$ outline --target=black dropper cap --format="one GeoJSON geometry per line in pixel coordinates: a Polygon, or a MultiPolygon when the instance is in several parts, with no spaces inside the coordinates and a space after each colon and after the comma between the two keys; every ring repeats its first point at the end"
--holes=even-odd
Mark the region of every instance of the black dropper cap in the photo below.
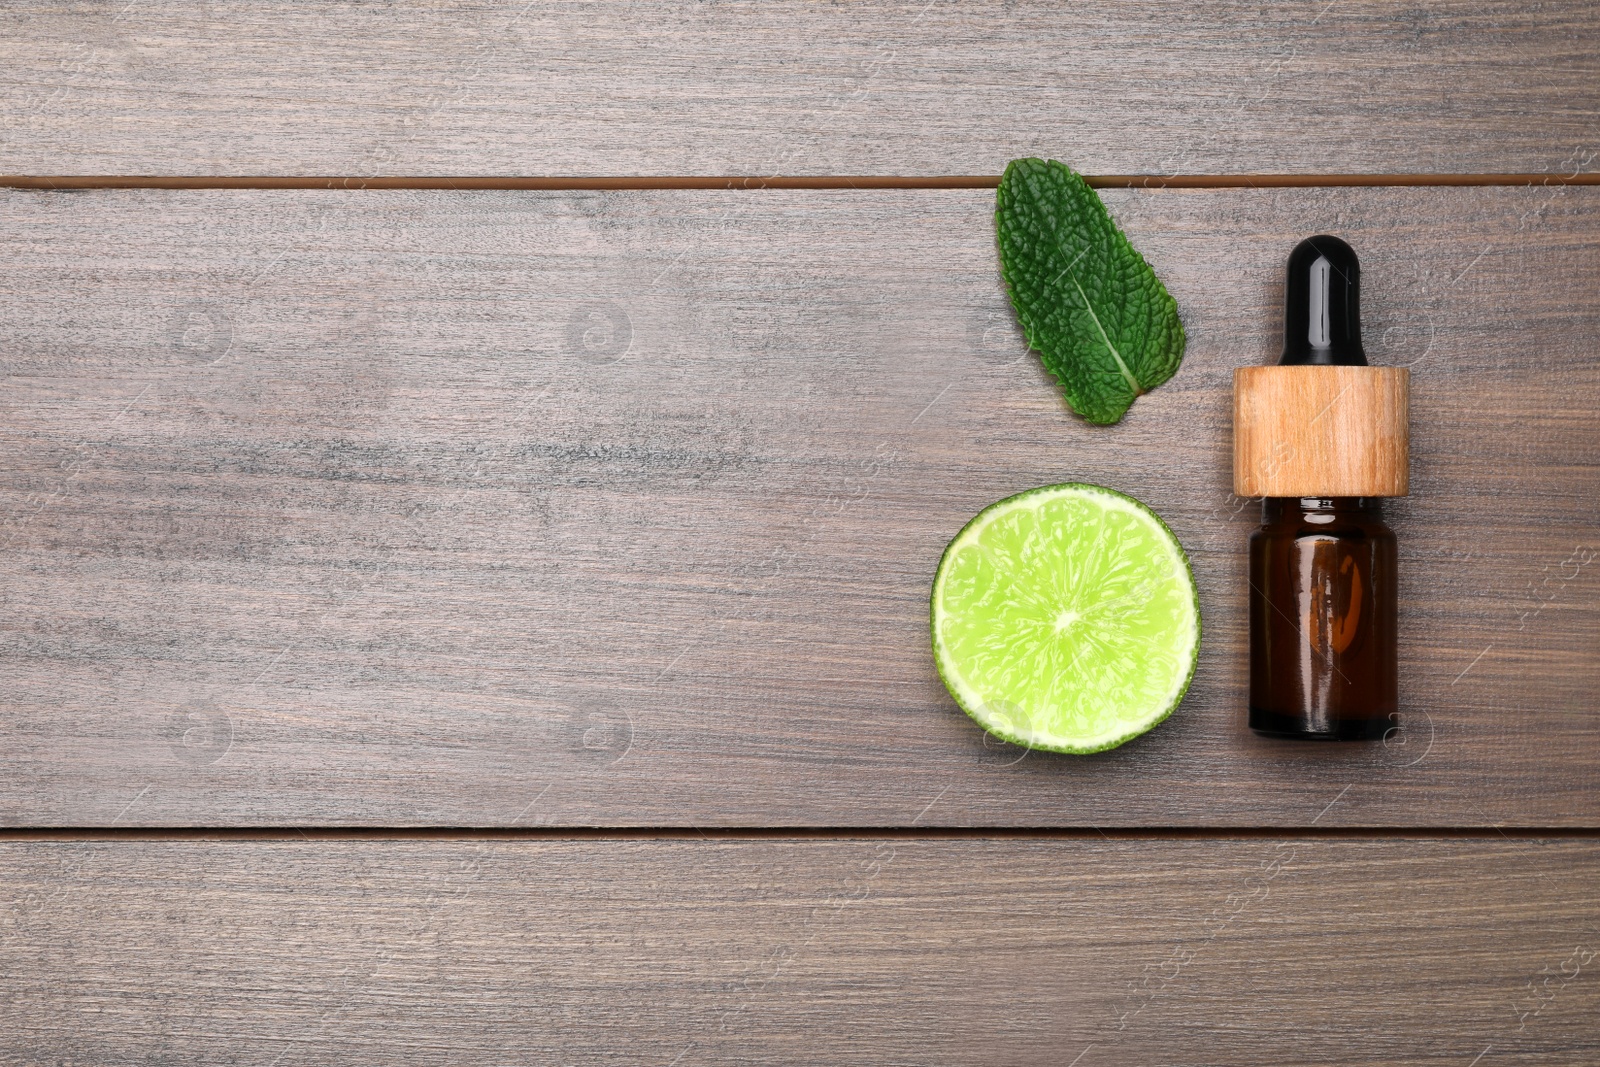
{"type": "Polygon", "coordinates": [[[1285,344],[1280,365],[1367,365],[1360,335],[1359,262],[1350,246],[1335,236],[1320,235],[1307,238],[1297,245],[1289,257],[1285,317],[1285,344]]]}

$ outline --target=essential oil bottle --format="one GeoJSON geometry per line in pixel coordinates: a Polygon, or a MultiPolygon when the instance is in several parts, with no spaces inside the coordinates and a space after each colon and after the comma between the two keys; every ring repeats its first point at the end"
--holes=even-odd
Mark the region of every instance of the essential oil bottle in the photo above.
{"type": "Polygon", "coordinates": [[[1300,243],[1288,258],[1284,352],[1277,366],[1238,368],[1234,385],[1234,482],[1237,495],[1263,498],[1263,526],[1251,537],[1249,553],[1249,726],[1259,734],[1298,739],[1349,740],[1381,738],[1396,722],[1398,709],[1396,540],[1381,518],[1380,499],[1408,493],[1408,370],[1368,366],[1360,335],[1359,266],[1354,250],[1334,236],[1313,236],[1300,243]]]}

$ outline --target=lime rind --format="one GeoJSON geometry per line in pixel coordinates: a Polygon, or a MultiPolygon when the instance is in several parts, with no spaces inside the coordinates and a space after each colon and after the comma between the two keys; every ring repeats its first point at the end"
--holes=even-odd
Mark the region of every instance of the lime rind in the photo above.
{"type": "MultiPolygon", "coordinates": [[[[1088,483],[1063,483],[1025,491],[990,505],[969,521],[944,550],[932,590],[930,608],[933,654],[939,674],[958,705],[984,729],[1006,741],[1030,748],[1072,754],[1088,754],[1108,750],[1142,734],[1170,716],[1185,696],[1197,665],[1201,631],[1198,595],[1188,557],[1166,523],[1144,504],[1120,492],[1088,483]],[[996,633],[977,624],[961,629],[962,620],[941,612],[947,587],[960,564],[966,582],[981,583],[975,572],[996,563],[984,547],[984,535],[993,529],[999,537],[1024,535],[1024,556],[1049,548],[1040,537],[1072,538],[1069,522],[1056,522],[1045,531],[1038,518],[1045,508],[1053,508],[1058,519],[1073,512],[1097,519],[1096,536],[1088,542],[1089,560],[1066,560],[1067,551],[1045,570],[1055,586],[1041,598],[1037,589],[1012,586],[1007,592],[1026,601],[1022,614],[1036,607],[1054,611],[1059,605],[1048,596],[1069,597],[1073,566],[1104,587],[1126,561],[1113,557],[1109,571],[1096,571],[1089,565],[1105,555],[1108,515],[1118,527],[1109,534],[1146,535],[1133,554],[1146,564],[1154,563],[1156,588],[1149,599],[1164,597],[1165,618],[1139,620],[1143,635],[1131,648],[1105,645],[1082,671],[1082,649],[1069,665],[1053,659],[1047,671],[1052,694],[1064,698],[1042,709],[1035,700],[1015,701],[1000,695],[989,695],[963,672],[962,661],[983,650],[1005,667],[1006,644],[1022,647],[1021,656],[1056,656],[1065,643],[1029,640],[1026,634],[996,633]],[[1130,684],[1147,680],[1129,663],[1132,653],[1158,668],[1167,667],[1157,692],[1130,692],[1130,684]],[[1122,695],[1132,706],[1111,707],[1102,695],[1081,683],[1097,680],[1113,689],[1122,681],[1122,695]],[[1099,715],[1061,709],[1099,700],[1099,715]],[[1093,667],[1100,670],[1098,678],[1085,677],[1093,667]],[[950,636],[964,647],[952,649],[950,636]],[[1057,728],[1041,728],[1046,718],[1057,728]],[[1009,530],[996,526],[1011,519],[1009,530]],[[1158,545],[1165,555],[1148,551],[1158,545]]],[[[1152,579],[1148,564],[1137,593],[1150,592],[1152,579]]],[[[1069,624],[1078,620],[1078,611],[1061,611],[1069,624]]],[[[1090,634],[1078,642],[1099,641],[1100,635],[1090,634]]],[[[1083,613],[1106,606],[1092,601],[1083,613]]]]}

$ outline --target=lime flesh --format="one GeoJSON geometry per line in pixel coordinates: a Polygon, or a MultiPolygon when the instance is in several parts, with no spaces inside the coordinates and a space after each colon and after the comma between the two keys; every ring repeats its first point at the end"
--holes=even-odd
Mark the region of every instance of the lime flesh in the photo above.
{"type": "Polygon", "coordinates": [[[942,679],[957,703],[986,730],[1007,741],[1033,748],[1080,754],[1107,750],[1141,734],[1169,716],[1187,691],[1197,661],[1200,636],[1198,599],[1190,565],[1176,537],[1150,509],[1126,495],[1092,484],[1062,484],[1031,490],[993,504],[970,521],[944,551],[933,586],[931,612],[933,654],[942,679]]]}

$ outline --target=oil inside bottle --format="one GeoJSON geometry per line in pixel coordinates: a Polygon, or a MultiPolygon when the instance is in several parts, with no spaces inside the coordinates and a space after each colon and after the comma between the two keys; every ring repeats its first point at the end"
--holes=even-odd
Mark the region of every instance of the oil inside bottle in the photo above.
{"type": "Polygon", "coordinates": [[[1266,735],[1333,740],[1378,738],[1394,725],[1398,710],[1396,541],[1384,523],[1376,500],[1363,498],[1266,498],[1263,503],[1263,525],[1250,540],[1250,728],[1266,735]]]}

